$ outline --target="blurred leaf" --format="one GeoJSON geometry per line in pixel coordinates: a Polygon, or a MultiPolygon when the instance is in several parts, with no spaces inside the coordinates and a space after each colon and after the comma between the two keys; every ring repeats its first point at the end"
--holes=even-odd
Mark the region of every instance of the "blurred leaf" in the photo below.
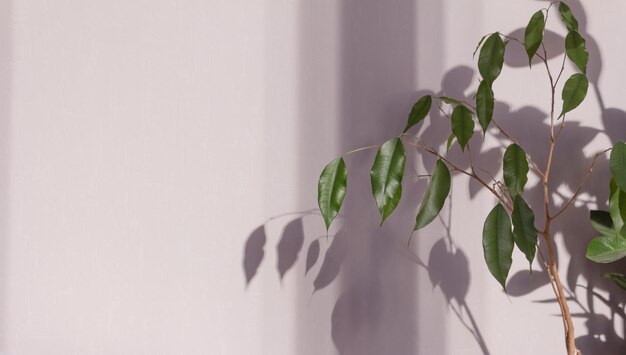
{"type": "Polygon", "coordinates": [[[482,36],[476,47],[474,52],[473,53],[472,57],[474,58],[476,53],[479,49],[482,44],[487,36],[488,35],[483,35],[485,36],[482,36]]]}
{"type": "Polygon", "coordinates": [[[626,143],[622,142],[617,142],[613,147],[610,156],[610,167],[611,173],[617,185],[622,191],[626,191],[626,143]]]}
{"type": "Polygon", "coordinates": [[[414,104],[410,113],[408,119],[406,126],[403,132],[407,132],[410,128],[421,121],[426,117],[430,110],[432,102],[432,98],[429,94],[421,98],[414,104]]]}
{"type": "Polygon", "coordinates": [[[585,41],[583,37],[576,31],[570,31],[567,36],[565,42],[566,54],[570,59],[579,69],[582,73],[586,74],[586,68],[589,56],[589,55],[585,47],[585,41]]]}
{"type": "Polygon", "coordinates": [[[332,222],[339,212],[345,196],[347,188],[347,169],[344,161],[342,157],[334,160],[325,167],[320,176],[318,184],[318,205],[324,219],[327,231],[332,222]]]}
{"type": "Polygon", "coordinates": [[[447,140],[446,147],[446,152],[450,152],[449,151],[455,138],[454,133],[451,133],[447,140]]]}
{"type": "Polygon", "coordinates": [[[594,238],[589,244],[587,249],[586,256],[589,259],[595,262],[602,263],[608,263],[616,261],[626,256],[626,240],[617,234],[612,237],[602,236],[594,238]]]}
{"type": "Polygon", "coordinates": [[[451,128],[460,145],[463,151],[474,132],[474,127],[475,125],[472,119],[472,115],[471,111],[464,106],[460,105],[460,106],[455,107],[451,116],[451,128]]]}
{"type": "Polygon", "coordinates": [[[563,22],[568,30],[569,31],[577,31],[578,29],[578,23],[576,19],[572,13],[570,7],[563,2],[560,2],[559,9],[560,14],[563,22]]]}
{"type": "Polygon", "coordinates": [[[506,281],[512,262],[512,254],[514,246],[514,238],[511,229],[511,221],[504,207],[499,203],[492,210],[487,217],[484,224],[482,240],[485,260],[489,270],[499,283],[506,289],[506,281]]]}
{"type": "Polygon", "coordinates": [[[563,105],[561,115],[560,113],[559,118],[565,115],[566,113],[571,111],[580,105],[586,96],[588,88],[588,81],[585,75],[580,73],[576,73],[571,76],[566,82],[563,89],[562,94],[563,105]]]}
{"type": "Polygon", "coordinates": [[[534,223],[535,217],[532,210],[521,196],[516,196],[513,201],[513,211],[511,217],[513,225],[513,232],[515,243],[520,250],[524,253],[531,266],[535,256],[537,240],[537,232],[534,223]]]}
{"type": "Polygon", "coordinates": [[[455,99],[445,96],[440,96],[439,99],[444,102],[451,105],[455,106],[459,105],[463,105],[463,103],[455,99]]]}
{"type": "Polygon", "coordinates": [[[613,228],[616,233],[620,233],[624,224],[624,215],[623,211],[626,211],[626,194],[617,186],[614,178],[612,178],[610,183],[611,187],[610,192],[611,193],[609,201],[609,211],[613,224],[613,228]]]}
{"type": "Polygon", "coordinates": [[[524,41],[525,49],[527,53],[530,67],[532,59],[536,53],[543,40],[543,35],[545,24],[545,20],[544,15],[542,9],[533,14],[526,28],[525,33],[525,39],[524,41]]]}
{"type": "Polygon", "coordinates": [[[503,157],[503,172],[505,184],[508,188],[509,194],[513,197],[522,193],[527,182],[527,174],[529,170],[528,163],[525,152],[523,150],[518,144],[511,144],[506,150],[503,157]]]}
{"type": "Polygon", "coordinates": [[[487,38],[482,47],[479,54],[478,65],[479,71],[484,80],[486,80],[491,83],[500,75],[504,60],[505,47],[499,33],[494,33],[487,38]]]}
{"type": "Polygon", "coordinates": [[[417,215],[414,230],[417,230],[427,225],[434,220],[441,210],[449,193],[451,182],[450,173],[445,163],[438,159],[429,184],[423,199],[421,206],[417,215]]]}
{"type": "Polygon", "coordinates": [[[381,225],[397,206],[400,200],[402,192],[402,181],[406,159],[404,146],[399,138],[393,138],[384,143],[378,151],[370,173],[371,178],[372,192],[375,199],[382,218],[381,225]]]}
{"type": "Polygon", "coordinates": [[[476,96],[476,113],[484,134],[486,132],[491,122],[493,114],[494,106],[494,95],[490,83],[483,79],[479,85],[476,96]]]}
{"type": "Polygon", "coordinates": [[[612,281],[619,287],[625,290],[626,290],[626,277],[624,274],[616,273],[607,273],[603,275],[603,277],[612,281]]]}

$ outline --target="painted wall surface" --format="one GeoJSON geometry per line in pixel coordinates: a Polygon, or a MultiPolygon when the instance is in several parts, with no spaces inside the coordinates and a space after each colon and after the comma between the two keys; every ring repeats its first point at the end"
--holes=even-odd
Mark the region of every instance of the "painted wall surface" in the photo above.
{"type": "MultiPolygon", "coordinates": [[[[342,216],[327,235],[316,207],[317,177],[325,164],[345,151],[382,142],[400,132],[413,102],[426,92],[471,99],[479,80],[471,54],[481,36],[497,30],[521,38],[528,19],[546,1],[358,0],[188,0],[184,1],[146,0],[71,1],[5,0],[0,2],[0,353],[8,355],[201,354],[360,354],[563,354],[562,326],[546,275],[537,261],[531,278],[522,254],[516,254],[506,297],[484,266],[481,242],[482,221],[494,204],[493,197],[460,175],[454,179],[452,195],[441,219],[414,236],[410,249],[405,243],[428,180],[416,178],[432,169],[434,161],[410,150],[402,203],[381,229],[367,174],[375,151],[358,152],[348,159],[350,182],[342,216]]],[[[586,102],[568,117],[553,172],[555,207],[572,195],[593,154],[626,137],[624,12],[626,3],[618,0],[584,1],[570,1],[588,45],[590,89],[586,102]]],[[[594,235],[587,221],[588,208],[602,207],[608,195],[606,160],[602,160],[574,207],[556,222],[559,263],[571,299],[579,345],[585,354],[625,354],[623,294],[600,276],[605,271],[624,270],[624,264],[597,267],[584,258],[585,245],[594,235]]],[[[512,132],[542,166],[545,162],[549,86],[543,66],[526,67],[524,48],[510,42],[504,72],[495,84],[497,121],[512,132]]],[[[494,174],[500,168],[501,140],[474,138],[472,148],[485,154],[476,162],[494,174]]],[[[561,67],[563,26],[552,11],[546,34],[551,68],[561,67]]],[[[433,145],[445,146],[447,123],[434,109],[432,123],[421,125],[420,134],[433,145]]],[[[541,206],[537,178],[531,177],[527,196],[532,205],[541,206]]],[[[462,160],[460,149],[453,148],[452,159],[462,160]]]]}

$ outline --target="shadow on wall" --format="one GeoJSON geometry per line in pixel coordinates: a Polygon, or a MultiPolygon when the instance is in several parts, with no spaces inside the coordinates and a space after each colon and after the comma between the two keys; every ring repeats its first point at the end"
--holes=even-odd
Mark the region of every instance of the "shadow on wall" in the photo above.
{"type": "MultiPolygon", "coordinates": [[[[444,223],[445,234],[430,250],[428,265],[405,246],[419,200],[404,198],[392,216],[379,228],[379,217],[371,194],[368,173],[374,156],[372,152],[352,156],[347,162],[350,173],[348,194],[342,210],[343,228],[334,235],[324,253],[320,237],[306,232],[299,214],[292,218],[275,244],[278,250],[277,273],[281,279],[306,254],[306,274],[320,259],[322,264],[313,282],[316,292],[335,282],[340,274],[341,291],[331,314],[331,337],[340,354],[416,354],[418,341],[433,342],[432,349],[444,349],[445,338],[417,340],[417,296],[415,290],[420,270],[426,271],[433,288],[439,287],[449,306],[463,325],[472,335],[483,354],[488,354],[489,339],[484,339],[466,300],[470,285],[467,256],[454,242],[455,237],[450,234],[451,217],[444,223]]],[[[413,23],[414,2],[405,1],[392,8],[376,1],[347,1],[342,3],[342,110],[341,137],[344,150],[380,143],[398,133],[413,102],[424,94],[445,95],[471,102],[475,93],[470,89],[475,81],[475,70],[464,66],[453,68],[443,76],[440,92],[414,92],[415,60],[413,48],[415,29],[407,25],[413,23]]],[[[588,182],[581,195],[589,199],[579,199],[554,224],[556,236],[562,238],[568,254],[573,256],[565,268],[561,262],[574,315],[586,319],[586,330],[577,329],[577,345],[586,354],[616,354],[626,352],[626,344],[615,332],[614,323],[624,324],[624,294],[599,275],[624,265],[600,265],[589,262],[584,257],[587,242],[595,235],[588,221],[588,204],[607,200],[608,163],[600,160],[597,171],[588,182]],[[594,306],[598,301],[607,305],[613,311],[608,315],[596,314],[594,306]],[[586,295],[585,300],[578,300],[576,288],[584,288],[586,295]],[[597,290],[610,291],[611,297],[605,300],[597,290]]],[[[598,84],[602,63],[598,43],[585,31],[586,20],[581,3],[570,1],[572,9],[577,16],[590,53],[588,75],[600,107],[605,128],[604,132],[569,121],[559,143],[569,149],[557,149],[553,165],[552,186],[562,186],[574,192],[586,169],[575,172],[572,167],[587,167],[592,160],[581,152],[597,135],[605,133],[614,141],[626,138],[615,134],[626,131],[626,112],[613,108],[606,108],[598,84]]],[[[548,114],[540,108],[528,106],[513,110],[496,93],[495,119],[507,132],[515,132],[515,137],[539,166],[545,166],[549,139],[548,114]]],[[[501,145],[481,152],[481,139],[475,136],[469,144],[475,153],[475,164],[483,169],[479,173],[487,180],[500,172],[503,150],[511,142],[493,128],[489,134],[495,135],[501,145]]],[[[262,224],[250,234],[245,246],[243,262],[246,285],[250,283],[263,259],[268,239],[262,224]]],[[[531,275],[524,270],[510,276],[507,289],[510,296],[523,296],[548,285],[547,272],[542,268],[531,275]]],[[[430,123],[421,134],[431,146],[444,147],[450,130],[449,121],[437,106],[430,111],[430,123]]],[[[404,195],[423,196],[426,182],[409,163],[403,185],[404,195]]],[[[509,44],[505,61],[508,70],[526,70],[515,58],[526,58],[523,48],[509,44]]],[[[547,33],[546,45],[551,58],[563,56],[563,38],[555,33],[547,33]]],[[[541,210],[543,201],[541,186],[532,186],[524,193],[528,203],[536,210],[541,210]]],[[[455,145],[448,156],[463,169],[470,168],[463,152],[455,145]]],[[[467,187],[473,199],[482,188],[471,179],[467,187]]],[[[407,161],[416,163],[420,155],[410,150],[407,161]]],[[[434,164],[434,158],[423,157],[424,165],[430,170],[434,164]]],[[[509,35],[523,37],[521,28],[509,35]]],[[[571,196],[563,195],[553,199],[566,201],[571,196]]],[[[535,302],[556,302],[536,298],[535,302]]],[[[537,226],[542,224],[541,216],[537,216],[537,226]]]]}

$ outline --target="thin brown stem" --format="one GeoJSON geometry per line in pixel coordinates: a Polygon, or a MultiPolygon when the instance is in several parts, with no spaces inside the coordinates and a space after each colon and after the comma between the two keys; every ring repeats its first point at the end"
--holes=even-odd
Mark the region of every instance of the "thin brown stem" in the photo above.
{"type": "MultiPolygon", "coordinates": [[[[514,144],[520,145],[518,141],[509,134],[499,125],[495,119],[493,117],[492,122],[501,133],[514,144]]],[[[532,168],[539,176],[543,176],[543,172],[538,166],[531,158],[527,153],[526,155],[527,159],[532,168]]]]}

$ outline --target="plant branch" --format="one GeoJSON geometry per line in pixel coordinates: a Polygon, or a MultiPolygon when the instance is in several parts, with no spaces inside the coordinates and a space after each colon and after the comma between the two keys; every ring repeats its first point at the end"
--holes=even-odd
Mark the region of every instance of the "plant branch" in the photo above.
{"type": "Polygon", "coordinates": [[[586,173],[581,180],[574,194],[562,208],[553,216],[550,218],[553,220],[557,218],[560,215],[574,202],[581,191],[587,180],[592,173],[593,169],[598,158],[612,149],[613,148],[609,148],[595,154],[589,167],[588,168],[586,173]]]}

